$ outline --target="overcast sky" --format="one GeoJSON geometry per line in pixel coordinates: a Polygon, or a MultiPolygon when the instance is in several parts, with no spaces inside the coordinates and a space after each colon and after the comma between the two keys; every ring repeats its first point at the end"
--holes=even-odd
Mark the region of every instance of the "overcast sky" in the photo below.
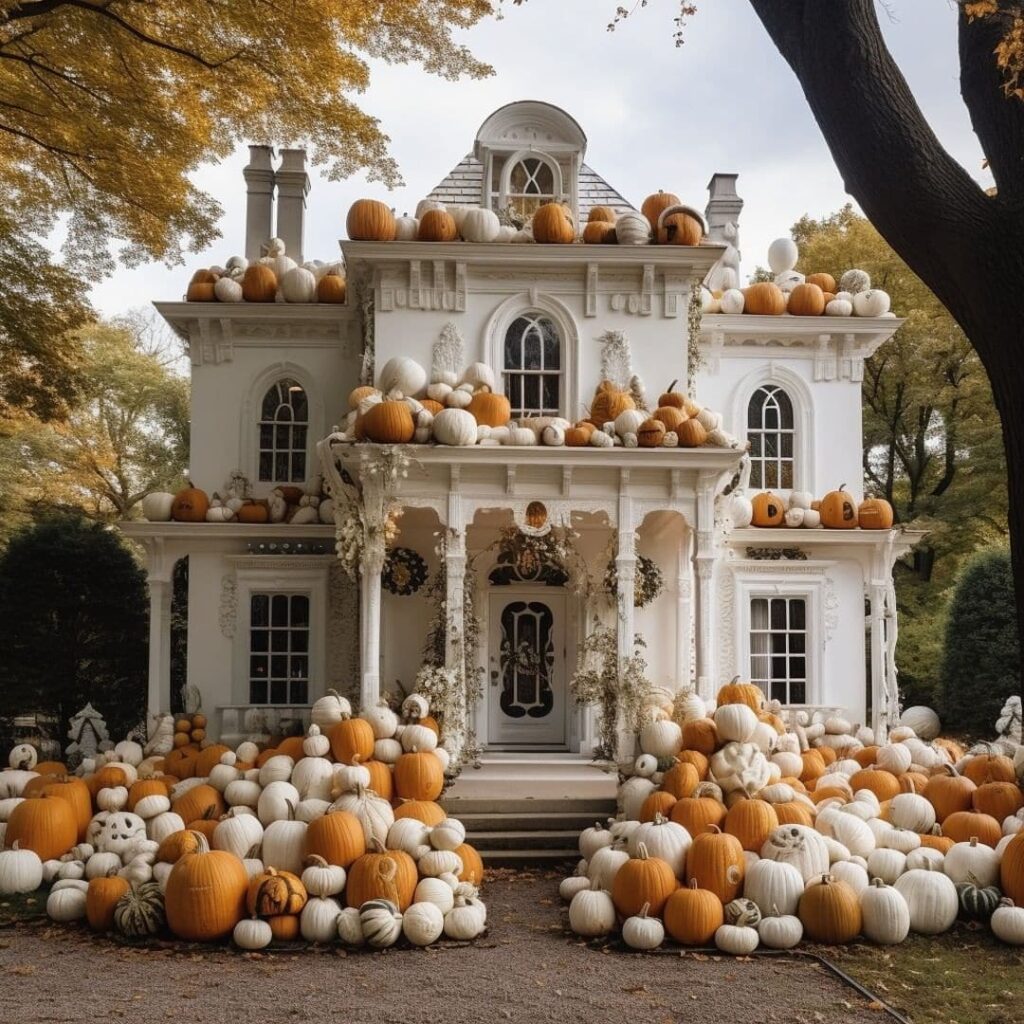
{"type": "MultiPolygon", "coordinates": [[[[703,210],[709,178],[715,171],[739,172],[738,191],[746,202],[740,221],[744,273],[765,262],[767,246],[805,213],[822,217],[849,200],[796,81],[745,0],[704,0],[687,30],[687,45],[677,50],[672,39],[675,0],[654,0],[611,34],[605,29],[617,0],[530,0],[520,8],[507,1],[504,20],[488,20],[465,34],[465,42],[497,72],[488,80],[448,83],[413,67],[372,66],[372,85],[359,101],[380,120],[406,183],[392,193],[359,177],[337,183],[314,176],[307,211],[306,258],[335,259],[348,205],[361,196],[381,198],[401,212],[412,209],[471,148],[479,124],[498,106],[520,99],[546,100],[576,117],[589,139],[585,161],[635,204],[660,187],[703,210]]],[[[984,185],[992,183],[981,167],[981,153],[958,92],[955,11],[949,0],[891,0],[880,15],[887,40],[934,130],[955,158],[984,185]]],[[[220,262],[244,248],[244,149],[231,159],[198,172],[195,180],[223,205],[222,239],[204,253],[189,257],[188,268],[154,265],[120,271],[94,289],[93,300],[104,314],[113,314],[151,300],[181,298],[191,269],[220,262]]]]}

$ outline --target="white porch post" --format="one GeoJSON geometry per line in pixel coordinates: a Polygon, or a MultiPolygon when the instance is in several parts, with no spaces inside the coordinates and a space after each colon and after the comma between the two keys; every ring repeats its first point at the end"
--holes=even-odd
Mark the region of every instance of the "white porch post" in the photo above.
{"type": "Polygon", "coordinates": [[[715,487],[719,474],[714,472],[699,472],[696,502],[696,550],[693,558],[697,581],[697,623],[696,668],[698,694],[707,701],[713,698],[718,686],[713,627],[715,611],[714,563],[716,558],[714,532],[714,509],[715,487]]]}
{"type": "MultiPolygon", "coordinates": [[[[445,637],[445,668],[454,674],[457,686],[465,688],[465,581],[467,561],[466,550],[466,536],[461,496],[458,490],[458,472],[451,474],[449,486],[445,554],[445,610],[447,618],[445,637]]],[[[466,706],[464,721],[456,723],[446,723],[445,746],[455,758],[461,753],[470,725],[470,709],[466,706]]]]}
{"type": "Polygon", "coordinates": [[[367,545],[364,549],[360,565],[360,701],[362,710],[376,705],[380,695],[381,575],[385,557],[383,538],[375,538],[376,542],[367,545]]]}
{"type": "Polygon", "coordinates": [[[676,599],[676,614],[675,687],[676,692],[687,688],[691,677],[690,655],[691,651],[692,584],[690,555],[691,535],[689,531],[679,545],[677,558],[676,599]]]}
{"type": "Polygon", "coordinates": [[[895,533],[891,532],[884,548],[873,555],[869,592],[871,625],[872,725],[877,742],[884,742],[889,730],[899,712],[899,701],[895,655],[897,632],[896,598],[892,572],[895,555],[895,533]]]}
{"type": "Polygon", "coordinates": [[[146,541],[147,571],[150,604],[149,629],[147,712],[147,721],[152,721],[152,716],[170,710],[171,703],[170,684],[170,625],[173,584],[172,579],[174,560],[165,550],[163,538],[153,538],[146,541]]]}
{"type": "MultiPolygon", "coordinates": [[[[620,475],[620,489],[618,503],[618,522],[616,566],[617,649],[620,681],[625,668],[625,663],[634,655],[634,613],[636,562],[632,499],[628,492],[629,470],[621,470],[620,475]]],[[[629,732],[624,718],[620,709],[616,724],[616,761],[622,761],[631,757],[634,738],[629,732]]]]}
{"type": "Polygon", "coordinates": [[[869,587],[870,623],[871,623],[870,654],[872,694],[872,717],[871,726],[876,732],[876,737],[880,742],[884,742],[884,737],[879,735],[878,730],[885,724],[888,699],[886,691],[885,666],[885,583],[873,574],[869,587]]]}

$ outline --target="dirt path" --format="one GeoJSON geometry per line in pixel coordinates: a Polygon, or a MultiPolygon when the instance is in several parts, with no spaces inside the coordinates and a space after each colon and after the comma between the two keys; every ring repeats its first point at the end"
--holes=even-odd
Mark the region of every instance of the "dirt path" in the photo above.
{"type": "Polygon", "coordinates": [[[816,965],[795,961],[631,954],[591,947],[569,936],[554,874],[502,873],[486,885],[490,929],[486,937],[467,947],[349,954],[340,950],[248,954],[195,947],[133,949],[94,936],[83,929],[66,930],[35,923],[0,931],[0,1021],[37,1024],[105,1019],[186,1020],[191,1024],[301,1022],[308,1024],[472,1024],[510,1021],[525,1024],[666,1024],[683,1021],[705,1024],[802,1024],[877,1024],[886,1018],[816,965]]]}

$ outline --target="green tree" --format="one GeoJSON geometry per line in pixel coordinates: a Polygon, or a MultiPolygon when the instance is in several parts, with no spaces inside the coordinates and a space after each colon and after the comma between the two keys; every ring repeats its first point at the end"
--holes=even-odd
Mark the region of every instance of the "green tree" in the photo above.
{"type": "Polygon", "coordinates": [[[122,735],[143,717],[146,703],[148,603],[144,574],[113,529],[78,517],[62,516],[46,520],[14,536],[0,559],[0,620],[4,625],[4,642],[0,647],[0,717],[36,712],[56,719],[62,731],[58,738],[63,742],[68,719],[88,701],[105,716],[113,735],[122,735]]]}
{"type": "Polygon", "coordinates": [[[946,628],[942,668],[942,716],[949,727],[971,735],[989,736],[1006,698],[1016,692],[1020,669],[1020,650],[1017,637],[1014,604],[1014,583],[1009,553],[1003,549],[980,553],[967,566],[957,585],[946,628]]]}
{"type": "Polygon", "coordinates": [[[80,331],[76,338],[81,350],[82,393],[63,420],[46,424],[30,417],[21,417],[0,441],[0,464],[9,464],[8,491],[0,499],[0,521],[14,525],[47,508],[79,508],[90,518],[107,521],[137,517],[141,498],[151,490],[175,487],[187,465],[189,425],[189,380],[179,372],[180,349],[146,315],[134,314],[113,321],[96,323],[80,331]]]}
{"type": "Polygon", "coordinates": [[[929,532],[908,563],[897,566],[898,597],[902,614],[898,655],[901,685],[907,700],[932,703],[939,672],[945,616],[955,581],[966,559],[978,549],[994,543],[1005,544],[1007,533],[1006,465],[1000,438],[992,426],[998,419],[984,367],[959,325],[868,221],[849,206],[819,221],[805,216],[791,230],[801,252],[800,269],[806,272],[827,271],[838,279],[842,271],[855,266],[869,271],[873,284],[889,292],[904,322],[894,336],[866,361],[863,387],[864,429],[863,463],[867,489],[891,501],[898,521],[929,532]]]}

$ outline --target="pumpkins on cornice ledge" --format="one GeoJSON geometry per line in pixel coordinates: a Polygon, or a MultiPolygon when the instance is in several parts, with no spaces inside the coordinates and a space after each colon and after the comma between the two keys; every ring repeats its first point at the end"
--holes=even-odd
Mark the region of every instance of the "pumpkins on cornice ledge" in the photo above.
{"type": "Polygon", "coordinates": [[[789,528],[844,530],[856,529],[876,531],[889,530],[894,526],[894,513],[891,504],[883,498],[868,497],[858,504],[852,494],[846,491],[845,484],[829,492],[819,501],[808,491],[790,490],[787,496],[767,491],[748,497],[739,492],[730,499],[729,512],[734,527],[789,528]]]}

